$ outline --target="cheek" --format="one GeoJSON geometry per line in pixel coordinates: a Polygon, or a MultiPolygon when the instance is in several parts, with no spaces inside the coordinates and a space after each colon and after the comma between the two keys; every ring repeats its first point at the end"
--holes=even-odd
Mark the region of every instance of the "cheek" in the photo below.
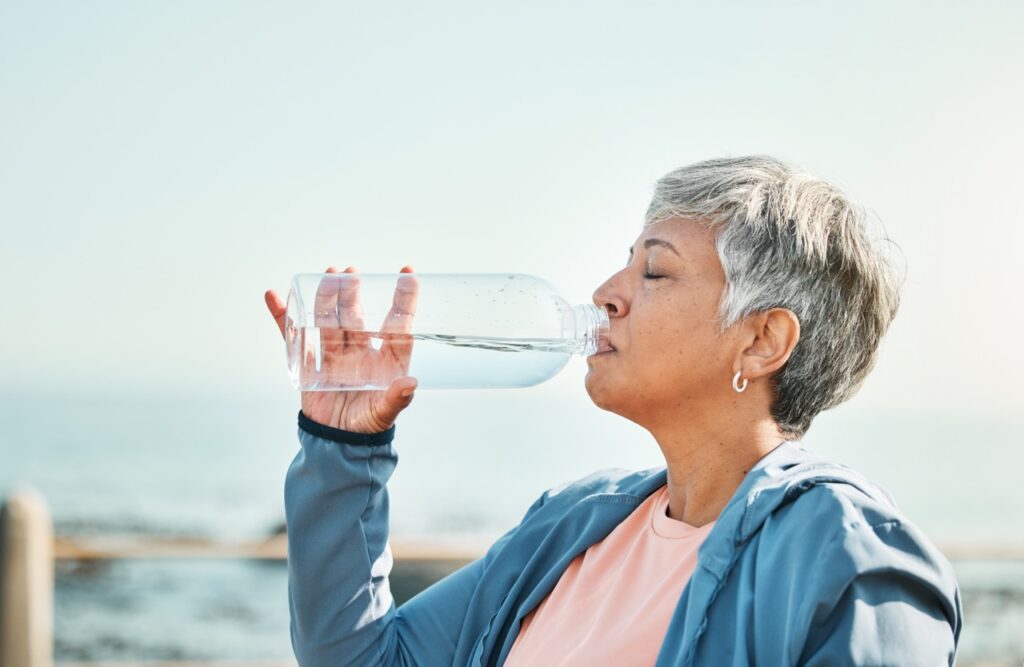
{"type": "Polygon", "coordinates": [[[682,300],[658,308],[652,317],[642,317],[634,322],[634,341],[637,349],[649,362],[652,370],[662,369],[660,375],[669,374],[674,376],[689,374],[694,370],[712,365],[717,356],[719,339],[715,323],[699,302],[682,300]]]}
{"type": "Polygon", "coordinates": [[[673,299],[659,296],[655,293],[648,296],[643,302],[637,303],[630,313],[636,342],[642,347],[647,349],[660,350],[666,353],[673,353],[685,347],[685,341],[694,337],[697,327],[695,313],[695,304],[679,298],[673,299]]]}

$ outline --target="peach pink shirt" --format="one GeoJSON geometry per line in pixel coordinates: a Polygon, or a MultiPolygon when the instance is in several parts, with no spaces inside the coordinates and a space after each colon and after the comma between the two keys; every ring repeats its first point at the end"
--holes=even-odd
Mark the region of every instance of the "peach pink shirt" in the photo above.
{"type": "Polygon", "coordinates": [[[617,665],[622,666],[654,665],[676,605],[696,565],[697,550],[713,526],[713,522],[697,528],[667,516],[668,495],[667,484],[652,494],[605,538],[575,558],[546,598],[523,619],[518,636],[504,664],[508,667],[617,665]]]}

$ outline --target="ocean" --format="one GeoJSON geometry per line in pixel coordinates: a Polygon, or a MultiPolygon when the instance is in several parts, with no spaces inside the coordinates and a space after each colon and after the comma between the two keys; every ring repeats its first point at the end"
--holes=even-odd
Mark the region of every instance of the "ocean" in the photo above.
{"type": "MultiPolygon", "coordinates": [[[[293,392],[260,399],[98,394],[9,396],[0,401],[0,490],[26,483],[45,495],[58,536],[76,538],[105,535],[203,538],[222,541],[263,540],[283,523],[283,480],[298,447],[295,422],[299,399],[293,392]]],[[[644,468],[662,464],[660,453],[647,432],[590,404],[584,392],[567,392],[565,381],[523,390],[421,391],[399,422],[396,437],[399,465],[390,483],[392,540],[488,543],[516,523],[534,498],[547,488],[604,467],[644,468]]],[[[991,418],[938,415],[880,414],[855,407],[822,415],[803,442],[807,447],[854,467],[886,488],[904,511],[938,546],[966,556],[953,561],[963,592],[965,619],[959,664],[1020,664],[1024,659],[1024,560],[992,560],[990,547],[1024,545],[1024,487],[1016,477],[1024,460],[1019,423],[991,418]]],[[[292,656],[288,631],[287,572],[283,562],[154,559],[83,563],[62,561],[57,568],[55,598],[55,656],[57,660],[289,660],[292,656]]]]}

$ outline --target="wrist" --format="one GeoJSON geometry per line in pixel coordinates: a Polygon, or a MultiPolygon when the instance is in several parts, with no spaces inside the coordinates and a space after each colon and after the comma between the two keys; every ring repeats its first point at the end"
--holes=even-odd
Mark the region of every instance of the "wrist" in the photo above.
{"type": "Polygon", "coordinates": [[[366,446],[377,446],[389,444],[393,440],[396,428],[394,423],[388,430],[372,433],[359,433],[323,424],[312,420],[301,409],[298,414],[298,426],[304,431],[312,435],[339,443],[366,446]]]}

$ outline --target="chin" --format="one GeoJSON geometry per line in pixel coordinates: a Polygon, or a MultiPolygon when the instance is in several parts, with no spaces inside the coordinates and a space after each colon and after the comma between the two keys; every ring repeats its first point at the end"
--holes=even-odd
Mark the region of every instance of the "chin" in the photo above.
{"type": "Polygon", "coordinates": [[[604,410],[619,414],[614,407],[618,401],[615,400],[618,392],[613,388],[599,382],[593,378],[593,372],[586,374],[584,383],[586,391],[594,404],[598,407],[604,410]]]}
{"type": "Polygon", "coordinates": [[[585,388],[593,404],[603,410],[617,415],[646,429],[650,416],[650,396],[639,396],[635,388],[635,382],[620,382],[614,384],[600,380],[591,372],[585,376],[585,388]]]}

